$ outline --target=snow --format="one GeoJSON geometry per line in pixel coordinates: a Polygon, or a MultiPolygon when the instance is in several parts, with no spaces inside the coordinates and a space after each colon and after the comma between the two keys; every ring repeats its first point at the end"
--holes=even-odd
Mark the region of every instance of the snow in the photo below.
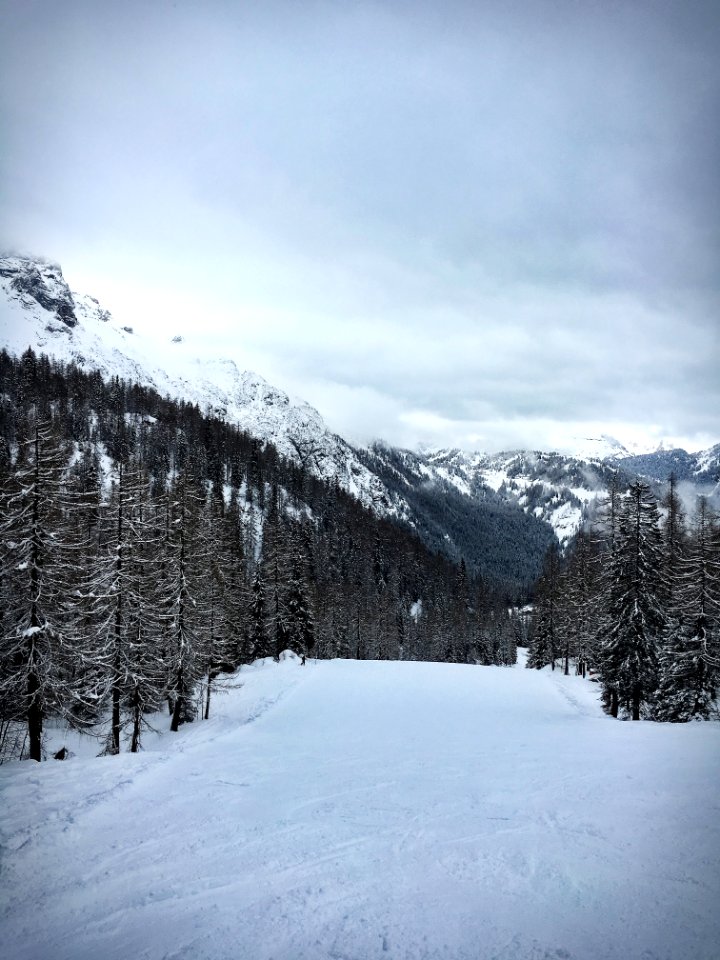
{"type": "Polygon", "coordinates": [[[720,931],[720,819],[717,806],[720,724],[621,723],[602,715],[595,684],[557,672],[420,663],[333,661],[300,665],[296,658],[244,668],[233,680],[243,685],[214,700],[215,717],[150,741],[143,754],[0,767],[2,797],[0,894],[3,954],[16,960],[124,960],[128,957],[206,960],[372,960],[387,957],[397,960],[716,960],[720,931]]]}
{"type": "Polygon", "coordinates": [[[717,477],[720,464],[720,444],[717,444],[712,447],[698,452],[697,455],[696,465],[693,472],[696,476],[707,472],[713,471],[717,477]]]}
{"type": "Polygon", "coordinates": [[[569,487],[569,492],[580,501],[587,504],[596,499],[604,494],[605,490],[589,489],[582,487],[569,487]]]}
{"type": "MultiPolygon", "coordinates": [[[[582,525],[583,513],[581,509],[569,503],[563,503],[551,511],[546,518],[552,527],[559,542],[563,546],[570,542],[582,525]]],[[[542,508],[535,508],[540,511],[539,515],[542,516],[544,512],[542,508]]]]}
{"type": "MultiPolygon", "coordinates": [[[[564,546],[575,536],[583,521],[584,511],[576,506],[570,498],[576,498],[586,505],[600,495],[601,491],[592,487],[571,487],[561,482],[551,482],[537,470],[542,457],[530,452],[509,452],[491,456],[479,453],[469,454],[455,450],[435,451],[428,461],[431,467],[421,465],[420,470],[428,476],[436,475],[452,483],[462,492],[469,496],[477,485],[483,485],[497,493],[502,490],[506,498],[515,501],[520,508],[547,522],[552,528],[560,544],[564,546]],[[528,489],[541,487],[549,500],[544,504],[532,507],[527,494],[528,489]],[[452,464],[452,470],[442,466],[442,462],[452,464]]],[[[554,467],[558,457],[552,454],[549,464],[554,467]]],[[[589,476],[588,485],[594,481],[589,476]]]]}
{"type": "Polygon", "coordinates": [[[495,469],[496,470],[488,469],[482,471],[481,476],[484,483],[496,492],[498,491],[503,484],[507,482],[508,476],[505,470],[495,469]]]}
{"type": "Polygon", "coordinates": [[[472,490],[468,482],[463,477],[459,476],[456,472],[452,472],[445,468],[441,467],[435,467],[435,473],[448,483],[455,487],[461,493],[466,496],[472,496],[472,490]]]}
{"type": "Polygon", "coordinates": [[[598,437],[575,437],[572,446],[572,456],[589,461],[597,460],[620,461],[624,458],[653,453],[666,449],[672,449],[672,442],[667,440],[661,440],[636,437],[632,438],[626,436],[624,442],[607,434],[602,434],[598,437]]]}
{"type": "Polygon", "coordinates": [[[438,477],[454,483],[459,490],[467,495],[484,497],[483,488],[490,489],[526,512],[547,523],[553,530],[560,544],[564,547],[571,541],[583,524],[590,504],[606,493],[605,482],[596,456],[594,464],[555,453],[544,453],[537,451],[508,451],[490,455],[480,452],[468,453],[454,448],[434,450],[418,466],[419,473],[430,478],[438,477]]]}
{"type": "Polygon", "coordinates": [[[597,437],[575,437],[572,446],[572,455],[579,459],[588,460],[620,459],[631,455],[632,451],[621,442],[615,438],[606,434],[602,434],[597,437]]]}

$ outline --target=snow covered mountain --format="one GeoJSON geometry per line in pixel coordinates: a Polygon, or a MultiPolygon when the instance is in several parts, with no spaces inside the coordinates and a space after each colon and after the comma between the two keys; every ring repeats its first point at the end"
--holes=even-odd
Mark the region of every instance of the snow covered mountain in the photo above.
{"type": "Polygon", "coordinates": [[[664,483],[672,473],[679,482],[689,482],[694,485],[703,486],[711,496],[720,484],[720,443],[712,447],[696,453],[689,453],[683,449],[660,449],[650,453],[629,456],[622,459],[619,464],[625,471],[632,472],[664,483]]]}
{"type": "Polygon", "coordinates": [[[713,502],[720,502],[720,444],[701,452],[691,454],[679,449],[667,450],[659,449],[651,453],[633,454],[615,440],[604,437],[604,449],[612,451],[601,458],[566,455],[554,452],[517,451],[494,454],[470,453],[455,449],[426,452],[419,462],[419,472],[429,478],[438,478],[473,498],[486,498],[489,490],[549,524],[563,546],[573,538],[598,499],[606,494],[612,476],[619,473],[622,482],[629,482],[638,475],[656,484],[659,494],[673,473],[687,493],[690,502],[696,494],[703,493],[713,502]]]}
{"type": "Polygon", "coordinates": [[[417,454],[406,451],[398,452],[382,444],[375,444],[371,450],[375,469],[379,471],[378,461],[385,465],[381,474],[387,485],[393,487],[392,478],[397,477],[398,490],[409,484],[430,485],[480,504],[497,509],[500,504],[521,510],[527,515],[549,525],[562,545],[567,544],[576,534],[595,501],[606,493],[611,478],[619,466],[616,460],[586,460],[557,453],[518,451],[489,454],[451,449],[432,450],[417,454]]]}
{"type": "Polygon", "coordinates": [[[577,437],[573,445],[573,456],[578,459],[589,460],[619,459],[637,453],[643,453],[648,451],[636,449],[630,449],[625,445],[615,438],[606,434],[602,434],[597,437],[577,437]]]}
{"type": "MultiPolygon", "coordinates": [[[[720,444],[700,453],[660,449],[650,452],[630,449],[611,437],[581,438],[576,456],[534,451],[515,451],[493,454],[447,449],[421,452],[399,451],[381,443],[358,450],[328,429],[318,411],[303,401],[293,399],[255,373],[241,370],[231,358],[199,359],[195,344],[177,336],[170,339],[159,359],[157,345],[141,332],[120,324],[92,297],[71,291],[58,264],[35,258],[9,256],[0,258],[0,345],[18,355],[28,348],[98,371],[106,378],[115,376],[147,385],[164,394],[197,404],[202,411],[224,418],[260,440],[273,443],[283,456],[304,466],[323,480],[334,481],[378,514],[406,521],[433,547],[478,564],[491,543],[505,542],[508,554],[540,553],[548,543],[538,524],[549,526],[563,546],[572,539],[597,499],[605,493],[612,474],[618,470],[628,479],[639,473],[657,483],[665,482],[672,471],[681,482],[720,500],[720,444]]],[[[526,576],[517,569],[511,576],[526,576]]]]}
{"type": "Polygon", "coordinates": [[[654,443],[631,442],[623,443],[616,438],[606,434],[595,437],[581,437],[575,438],[571,455],[577,459],[588,460],[622,460],[629,457],[646,456],[668,451],[670,448],[666,442],[654,443]]]}
{"type": "Polygon", "coordinates": [[[556,453],[517,451],[489,455],[481,453],[468,453],[458,450],[439,451],[428,457],[426,469],[440,473],[448,482],[477,496],[481,496],[489,489],[550,525],[562,545],[566,544],[574,536],[581,525],[590,505],[607,491],[612,468],[600,460],[583,460],[556,453]]]}
{"type": "Polygon", "coordinates": [[[18,356],[28,348],[100,372],[106,378],[115,376],[152,387],[160,393],[197,404],[200,409],[236,425],[258,439],[274,444],[281,455],[310,469],[318,478],[339,483],[341,487],[381,515],[407,518],[407,508],[402,499],[391,494],[371,471],[362,464],[352,447],[328,429],[318,411],[303,401],[295,400],[251,371],[242,371],[232,359],[205,360],[198,358],[193,344],[175,336],[168,343],[160,363],[157,358],[157,346],[140,332],[116,323],[94,298],[71,291],[58,264],[34,258],[14,256],[0,258],[0,345],[18,356]]]}

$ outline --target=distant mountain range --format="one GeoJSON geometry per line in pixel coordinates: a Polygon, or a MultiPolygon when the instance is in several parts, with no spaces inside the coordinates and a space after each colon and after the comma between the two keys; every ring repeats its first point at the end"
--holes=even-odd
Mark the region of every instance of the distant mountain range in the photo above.
{"type": "Polygon", "coordinates": [[[527,584],[536,574],[544,552],[554,536],[564,545],[574,536],[594,502],[606,492],[610,477],[618,470],[627,481],[636,474],[662,485],[673,472],[691,493],[702,492],[720,502],[720,444],[699,453],[664,449],[637,454],[607,435],[581,441],[577,456],[533,450],[489,454],[452,449],[412,452],[377,443],[367,448],[355,447],[328,429],[318,411],[303,401],[293,399],[255,373],[241,370],[232,358],[198,359],[196,345],[179,337],[170,338],[160,358],[156,344],[140,332],[115,322],[110,312],[90,296],[70,291],[58,264],[35,258],[12,256],[0,258],[0,345],[18,356],[28,348],[100,372],[105,378],[118,377],[150,386],[162,393],[197,404],[202,409],[237,425],[260,440],[274,444],[281,456],[302,464],[318,477],[338,484],[379,515],[412,525],[429,545],[486,572],[527,584]]]}

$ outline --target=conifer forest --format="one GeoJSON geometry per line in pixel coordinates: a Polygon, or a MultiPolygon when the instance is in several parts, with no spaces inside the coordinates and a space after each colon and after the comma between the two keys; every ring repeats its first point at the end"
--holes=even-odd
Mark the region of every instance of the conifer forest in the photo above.
{"type": "Polygon", "coordinates": [[[579,532],[566,558],[551,548],[536,588],[528,666],[539,668],[549,665],[585,675],[590,671],[601,685],[604,706],[613,717],[648,718],[666,721],[686,721],[717,716],[716,698],[720,663],[720,527],[704,496],[697,497],[694,513],[688,518],[679,497],[674,478],[660,502],[646,483],[638,479],[625,491],[613,483],[595,525],[579,532]]]}

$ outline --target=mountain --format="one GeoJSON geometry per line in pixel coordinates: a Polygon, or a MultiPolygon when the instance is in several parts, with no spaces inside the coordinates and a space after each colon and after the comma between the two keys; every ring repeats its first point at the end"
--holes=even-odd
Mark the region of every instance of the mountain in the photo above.
{"type": "MultiPolygon", "coordinates": [[[[376,444],[367,452],[365,462],[382,477],[387,487],[408,497],[408,487],[416,490],[415,496],[426,500],[440,496],[449,504],[472,501],[475,511],[483,512],[487,524],[491,515],[504,516],[502,523],[508,525],[518,511],[532,519],[537,533],[539,527],[546,531],[551,531],[563,547],[571,541],[599,498],[606,494],[612,477],[619,474],[623,482],[630,483],[634,472],[623,469],[624,461],[612,457],[605,460],[583,459],[554,452],[530,451],[514,451],[491,454],[450,449],[441,449],[414,454],[409,451],[398,451],[383,444],[376,444]]],[[[505,546],[509,554],[516,552],[511,533],[505,530],[505,546]]],[[[487,540],[480,529],[477,548],[482,550],[487,540]]],[[[458,545],[456,552],[467,557],[469,550],[458,545]]],[[[449,531],[445,530],[442,536],[455,542],[449,531]]],[[[478,517],[470,517],[478,530],[478,517]]],[[[443,509],[441,526],[447,523],[443,509]]],[[[462,532],[457,539],[463,540],[466,535],[462,532]]],[[[454,553],[449,544],[446,551],[454,553]]]]}
{"type": "Polygon", "coordinates": [[[589,460],[622,460],[626,458],[649,455],[662,452],[668,449],[666,442],[662,441],[658,444],[651,444],[639,442],[630,442],[624,443],[606,433],[596,437],[590,437],[576,438],[573,445],[572,454],[576,459],[589,460]]]}
{"type": "Polygon", "coordinates": [[[381,442],[357,449],[328,429],[317,410],[268,383],[256,373],[241,369],[231,358],[199,359],[196,343],[178,336],[169,338],[159,361],[157,344],[133,328],[118,324],[96,299],[70,290],[57,263],[29,257],[0,257],[0,344],[18,356],[28,348],[98,371],[107,379],[117,377],[152,387],[160,393],[196,404],[203,411],[235,424],[260,441],[272,443],[282,456],[309,469],[315,476],[337,484],[378,515],[408,524],[430,547],[519,589],[535,578],[553,534],[563,546],[570,542],[616,473],[625,483],[640,474],[656,485],[666,482],[671,472],[693,493],[701,491],[720,500],[720,445],[694,455],[682,450],[633,451],[608,435],[580,439],[576,456],[538,451],[511,451],[494,454],[448,449],[417,451],[397,450],[381,442]]]}
{"type": "Polygon", "coordinates": [[[660,450],[647,454],[623,457],[619,464],[625,472],[634,473],[661,482],[666,482],[672,474],[680,482],[689,482],[694,485],[704,487],[712,497],[720,484],[720,443],[708,449],[695,453],[689,453],[682,449],[660,450]]]}
{"type": "Polygon", "coordinates": [[[193,343],[178,336],[169,339],[160,365],[156,358],[158,345],[129,326],[122,326],[93,298],[70,290],[59,264],[34,258],[14,256],[0,259],[0,344],[18,356],[29,347],[68,362],[72,361],[85,370],[96,369],[107,379],[117,377],[151,387],[160,393],[197,404],[203,413],[210,413],[236,425],[258,439],[272,443],[283,457],[307,467],[319,478],[335,482],[381,516],[409,520],[407,508],[400,497],[394,497],[362,463],[351,446],[327,428],[319,413],[306,402],[295,400],[251,371],[242,371],[232,359],[200,360],[193,343]]]}
{"type": "Polygon", "coordinates": [[[231,358],[199,359],[193,343],[178,336],[169,339],[160,364],[156,344],[131,327],[120,325],[94,298],[71,291],[57,262],[15,256],[0,258],[0,344],[19,356],[29,347],[88,370],[97,369],[106,380],[115,377],[149,386],[162,394],[194,403],[205,413],[210,413],[238,426],[256,438],[273,444],[282,456],[309,469],[316,477],[336,483],[377,514],[409,525],[431,547],[467,564],[513,590],[522,589],[536,578],[553,530],[512,500],[487,490],[479,498],[449,482],[442,466],[390,448],[356,449],[326,427],[319,413],[305,402],[293,399],[252,371],[242,371],[231,358]],[[392,458],[405,464],[402,481],[392,458]]]}
{"type": "Polygon", "coordinates": [[[493,494],[504,503],[514,505],[550,526],[562,546],[568,545],[594,508],[597,500],[606,495],[612,478],[616,476],[626,486],[636,477],[647,479],[660,497],[672,474],[676,477],[691,507],[695,496],[705,494],[714,505],[720,505],[720,445],[692,454],[680,449],[667,450],[659,449],[651,453],[633,454],[612,438],[605,438],[605,448],[613,451],[601,459],[538,451],[514,451],[495,454],[471,453],[455,449],[425,452],[419,460],[418,475],[446,485],[476,500],[490,502],[493,494]]]}
{"type": "Polygon", "coordinates": [[[514,451],[495,454],[472,453],[450,448],[425,455],[424,468],[428,473],[438,475],[457,489],[477,499],[489,499],[493,494],[503,502],[513,504],[535,518],[548,524],[562,545],[572,539],[581,525],[589,507],[598,497],[604,495],[615,468],[613,464],[598,460],[584,460],[560,454],[537,451],[514,451]]]}
{"type": "Polygon", "coordinates": [[[615,438],[606,434],[602,434],[598,437],[588,437],[576,438],[573,447],[573,456],[578,459],[585,460],[594,460],[617,459],[647,451],[632,449],[632,450],[615,438]]]}
{"type": "Polygon", "coordinates": [[[490,488],[469,482],[460,472],[451,470],[431,456],[376,443],[360,454],[369,468],[380,477],[386,488],[407,502],[416,530],[426,544],[436,551],[442,551],[457,562],[463,560],[490,580],[497,579],[517,591],[536,579],[544,556],[553,539],[553,530],[549,524],[514,500],[490,488]]]}

